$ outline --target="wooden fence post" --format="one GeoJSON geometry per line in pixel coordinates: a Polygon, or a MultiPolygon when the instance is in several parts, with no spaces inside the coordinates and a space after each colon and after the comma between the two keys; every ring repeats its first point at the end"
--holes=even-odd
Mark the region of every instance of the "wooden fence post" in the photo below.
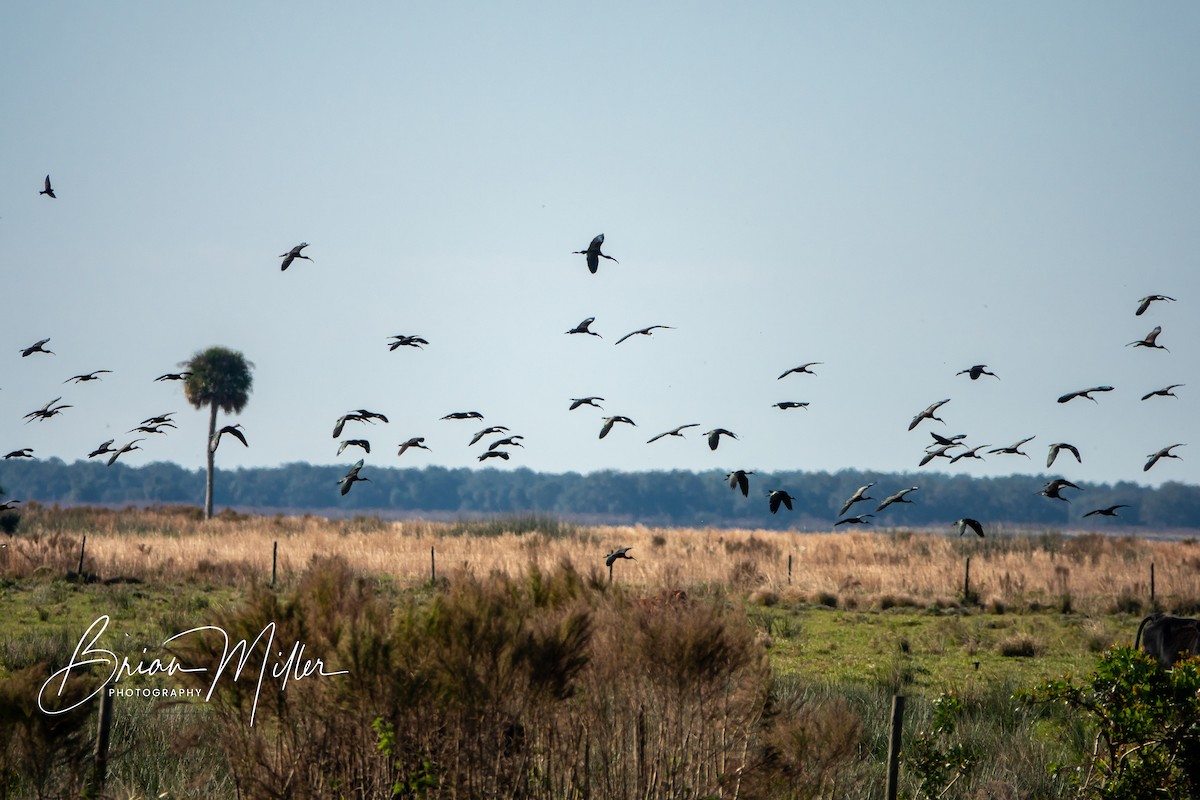
{"type": "Polygon", "coordinates": [[[968,555],[965,562],[964,585],[963,593],[964,603],[969,602],[970,596],[970,558],[968,555]]]}
{"type": "Polygon", "coordinates": [[[899,759],[902,744],[901,737],[905,696],[894,694],[891,713],[891,728],[887,761],[887,775],[886,796],[887,800],[896,800],[898,787],[899,759]]]}
{"type": "Polygon", "coordinates": [[[274,588],[276,584],[277,572],[277,557],[278,543],[277,540],[273,542],[272,571],[271,587],[274,588]]]}
{"type": "Polygon", "coordinates": [[[112,718],[113,697],[111,687],[105,687],[102,692],[97,724],[97,739],[94,760],[93,785],[98,794],[102,794],[106,780],[109,744],[112,718]]]}
{"type": "Polygon", "coordinates": [[[789,554],[787,560],[787,582],[789,586],[792,582],[792,570],[793,558],[791,554],[789,554]]]}
{"type": "Polygon", "coordinates": [[[78,569],[77,571],[82,581],[83,576],[86,541],[86,533],[82,538],[79,560],[78,569]]]}
{"type": "Polygon", "coordinates": [[[436,583],[436,570],[435,551],[435,547],[431,545],[431,583],[436,583]]]}
{"type": "Polygon", "coordinates": [[[1150,601],[1150,605],[1154,607],[1155,601],[1155,566],[1153,560],[1150,564],[1150,580],[1149,585],[1150,601]]]}

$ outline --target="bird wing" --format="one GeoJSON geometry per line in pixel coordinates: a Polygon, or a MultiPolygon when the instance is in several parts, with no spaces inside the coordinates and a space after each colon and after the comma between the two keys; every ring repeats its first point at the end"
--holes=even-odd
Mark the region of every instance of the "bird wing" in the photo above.
{"type": "Polygon", "coordinates": [[[598,256],[596,252],[589,250],[586,255],[586,260],[589,271],[593,274],[596,274],[598,270],[598,256]]]}
{"type": "Polygon", "coordinates": [[[235,427],[228,427],[223,431],[231,434],[237,439],[246,447],[248,447],[248,442],[241,430],[235,427]]]}
{"type": "Polygon", "coordinates": [[[616,420],[615,418],[607,418],[599,434],[599,438],[602,439],[610,432],[616,420]]]}
{"type": "Polygon", "coordinates": [[[782,496],[777,492],[771,492],[769,498],[769,508],[772,514],[777,513],[779,507],[782,501],[782,496]]]}
{"type": "Polygon", "coordinates": [[[618,345],[624,341],[628,339],[634,335],[645,332],[644,330],[638,330],[629,333],[623,336],[614,343],[618,345]]]}
{"type": "MultiPolygon", "coordinates": [[[[295,259],[295,254],[289,253],[284,255],[284,259],[280,267],[281,271],[285,271],[293,262],[295,259]]],[[[343,490],[343,495],[345,492],[343,490]]]]}

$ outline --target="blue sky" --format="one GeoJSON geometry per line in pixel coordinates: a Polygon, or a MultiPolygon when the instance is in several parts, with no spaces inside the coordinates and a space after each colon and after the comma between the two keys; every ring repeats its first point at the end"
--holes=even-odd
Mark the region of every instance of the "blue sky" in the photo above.
{"type": "Polygon", "coordinates": [[[1052,474],[1083,481],[1200,482],[1197,369],[1200,142],[1200,9],[1190,5],[946,3],[710,4],[358,4],[350,12],[313,4],[26,4],[10,11],[0,35],[4,146],[0,151],[0,256],[7,298],[0,348],[0,447],[74,460],[152,415],[174,410],[181,427],[122,459],[202,465],[206,415],[187,406],[179,386],[151,380],[209,344],[238,348],[256,365],[254,393],[240,421],[252,446],[222,444],[221,467],[349,461],[330,436],[335,418],[360,406],[388,414],[390,423],[347,430],[372,441],[371,465],[479,466],[468,439],[483,425],[506,425],[527,439],[504,469],[915,469],[931,429],[997,448],[1033,434],[1029,459],[1000,455],[938,468],[980,476],[1042,471],[1049,443],[1078,445],[1084,463],[1056,464],[1052,474]],[[601,411],[566,407],[582,395],[605,396],[604,413],[630,416],[638,424],[598,441],[601,411]],[[592,276],[577,251],[602,231],[611,256],[592,276]],[[59,395],[74,407],[53,420],[25,424],[21,416],[59,395]],[[424,350],[387,351],[387,337],[405,332],[431,341],[424,350]],[[1158,324],[1170,353],[1125,347],[1158,324]],[[1065,391],[1112,384],[1099,401],[1054,402],[1065,391]],[[277,256],[304,240],[311,258],[281,273],[277,256]],[[940,423],[906,426],[923,407],[948,397],[940,423]],[[1179,441],[1179,456],[1143,474],[1146,454],[1179,441]],[[699,434],[717,426],[739,434],[712,453],[699,434]],[[47,335],[57,355],[20,358],[18,350],[47,335]],[[1178,298],[1134,317],[1138,298],[1153,292],[1178,298]],[[688,437],[645,444],[653,434],[694,421],[688,437]],[[421,435],[433,450],[396,456],[397,443],[421,435]],[[622,334],[653,323],[674,327],[613,346],[622,334]],[[974,363],[988,363],[1001,380],[954,375],[974,363]],[[589,315],[604,339],[563,333],[589,315]],[[775,377],[803,361],[822,361],[814,376],[775,377]],[[439,420],[461,409],[484,412],[484,424],[439,420]],[[108,368],[103,381],[63,386],[68,376],[108,368]],[[1138,399],[1173,382],[1179,398],[1138,399]],[[810,401],[808,410],[774,410],[781,400],[810,401]],[[59,199],[37,196],[48,171],[59,199]]]}

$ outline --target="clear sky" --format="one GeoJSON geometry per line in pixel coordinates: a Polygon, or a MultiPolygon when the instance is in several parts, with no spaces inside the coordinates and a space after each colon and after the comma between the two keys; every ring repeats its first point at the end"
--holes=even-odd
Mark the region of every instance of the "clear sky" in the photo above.
{"type": "Polygon", "coordinates": [[[357,407],[386,413],[391,424],[349,425],[344,436],[371,440],[370,466],[480,466],[467,442],[483,425],[504,425],[527,438],[503,469],[915,469],[932,429],[996,448],[1030,435],[1029,459],[1000,455],[936,468],[980,476],[1042,471],[1049,443],[1075,443],[1084,463],[1056,463],[1052,474],[1079,481],[1200,482],[1200,272],[1200,6],[1187,2],[1136,3],[1049,3],[590,3],[360,3],[334,11],[325,3],[22,3],[8,10],[0,34],[0,265],[4,278],[0,349],[0,446],[72,461],[152,415],[175,411],[180,428],[121,458],[130,465],[162,460],[202,466],[206,415],[187,406],[179,384],[152,380],[210,344],[241,350],[255,365],[253,396],[240,418],[251,448],[226,439],[216,457],[221,467],[356,461],[330,437],[335,418],[357,407]],[[602,411],[567,406],[585,394],[637,422],[598,440],[602,411]],[[611,260],[590,275],[578,251],[601,231],[611,260]],[[22,416],[58,396],[75,407],[48,421],[25,423],[22,416]],[[1061,393],[1111,384],[1097,402],[1055,403],[1061,393]],[[1126,347],[1160,324],[1168,352],[1126,347]],[[1143,472],[1147,454],[1178,441],[1180,457],[1143,472]],[[940,423],[907,424],[925,406],[948,397],[940,423]],[[279,255],[304,240],[311,258],[281,272],[279,255]],[[421,334],[429,346],[387,351],[391,334],[421,334]],[[740,435],[710,452],[701,433],[718,426],[740,435]],[[1178,298],[1134,317],[1138,298],[1155,292],[1178,298]],[[1000,376],[973,382],[955,372],[980,362],[1000,376]],[[619,336],[652,323],[674,327],[613,346],[619,336]],[[421,435],[434,452],[395,453],[398,442],[421,435]],[[604,339],[563,333],[589,315],[604,339]],[[683,439],[645,440],[682,423],[699,423],[683,439]],[[19,350],[46,336],[55,355],[19,356],[19,350]],[[63,385],[72,374],[109,368],[102,381],[63,385]],[[445,413],[480,410],[484,423],[440,421],[445,413]],[[805,361],[823,362],[812,375],[776,376],[805,361]],[[1138,398],[1176,382],[1178,398],[1138,398]],[[58,199],[37,195],[50,172],[58,199]],[[809,409],[772,409],[784,400],[811,402],[809,409]]]}

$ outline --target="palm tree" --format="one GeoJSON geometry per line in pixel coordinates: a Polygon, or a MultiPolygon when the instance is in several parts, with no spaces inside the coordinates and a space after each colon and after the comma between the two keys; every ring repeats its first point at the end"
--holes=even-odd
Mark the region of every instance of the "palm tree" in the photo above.
{"type": "Polygon", "coordinates": [[[205,448],[207,472],[205,502],[205,519],[212,518],[213,502],[214,449],[211,444],[216,433],[217,412],[219,408],[226,413],[240,413],[246,404],[252,387],[251,363],[246,360],[242,353],[222,347],[211,347],[193,355],[189,360],[179,364],[192,373],[185,379],[184,390],[188,402],[198,410],[206,406],[211,410],[205,448]]]}

